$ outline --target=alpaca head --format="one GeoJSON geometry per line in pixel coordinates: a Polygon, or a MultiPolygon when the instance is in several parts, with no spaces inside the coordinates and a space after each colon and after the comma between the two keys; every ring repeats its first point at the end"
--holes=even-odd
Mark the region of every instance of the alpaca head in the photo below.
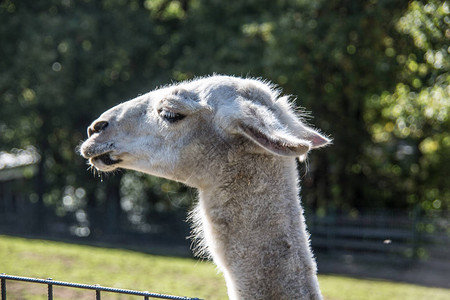
{"type": "Polygon", "coordinates": [[[131,169],[183,182],[198,188],[214,180],[210,175],[227,161],[232,153],[258,153],[265,155],[304,157],[310,149],[323,146],[330,142],[327,138],[303,124],[293,111],[287,97],[278,97],[278,93],[266,84],[256,80],[219,76],[214,76],[156,90],[111,108],[94,121],[88,129],[88,139],[80,146],[81,154],[88,159],[90,164],[100,171],[108,172],[120,168],[131,169]]]}

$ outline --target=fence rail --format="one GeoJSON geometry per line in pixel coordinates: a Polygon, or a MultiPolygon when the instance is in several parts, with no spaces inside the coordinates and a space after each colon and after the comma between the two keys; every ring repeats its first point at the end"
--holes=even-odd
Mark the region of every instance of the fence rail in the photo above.
{"type": "Polygon", "coordinates": [[[311,243],[316,253],[324,253],[334,256],[341,256],[351,257],[363,261],[368,261],[390,265],[394,264],[403,265],[409,265],[413,262],[417,262],[425,260],[442,261],[442,264],[447,264],[450,253],[450,216],[446,213],[425,216],[420,214],[420,210],[410,211],[411,212],[397,211],[363,214],[352,217],[338,214],[321,217],[313,215],[307,216],[308,228],[312,236],[311,243]]]}
{"type": "Polygon", "coordinates": [[[53,299],[53,286],[61,286],[65,287],[91,290],[95,291],[96,300],[101,300],[101,292],[106,292],[139,296],[143,297],[147,300],[150,298],[164,299],[181,300],[202,300],[198,298],[192,298],[168,295],[156,293],[152,293],[145,291],[140,291],[108,287],[104,287],[99,285],[91,285],[67,282],[60,281],[56,281],[50,278],[48,279],[42,279],[7,275],[3,273],[0,274],[1,288],[1,300],[6,300],[7,292],[7,280],[27,282],[34,283],[43,284],[47,285],[48,289],[48,299],[51,300],[53,299]]]}

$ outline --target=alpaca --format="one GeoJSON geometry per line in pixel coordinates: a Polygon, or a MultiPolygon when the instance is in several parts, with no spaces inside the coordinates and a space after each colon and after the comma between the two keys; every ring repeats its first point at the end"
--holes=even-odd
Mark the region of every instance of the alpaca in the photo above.
{"type": "Polygon", "coordinates": [[[271,85],[260,80],[223,76],[211,76],[160,88],[111,108],[94,121],[88,129],[88,139],[81,145],[80,152],[99,171],[108,172],[120,168],[131,169],[181,182],[198,189],[199,200],[190,217],[193,224],[193,233],[200,241],[196,252],[209,255],[224,275],[230,299],[322,299],[316,274],[316,264],[311,251],[300,202],[296,158],[305,159],[309,150],[329,144],[329,139],[318,132],[306,126],[295,112],[287,96],[281,97],[280,92],[271,85]]]}

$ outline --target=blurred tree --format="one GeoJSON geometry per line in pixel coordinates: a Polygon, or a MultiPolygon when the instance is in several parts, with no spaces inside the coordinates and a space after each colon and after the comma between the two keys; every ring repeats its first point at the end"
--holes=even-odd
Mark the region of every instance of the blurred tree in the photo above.
{"type": "MultiPolygon", "coordinates": [[[[119,197],[107,197],[113,194],[114,185],[108,184],[106,191],[99,193],[94,190],[102,189],[86,170],[85,162],[76,152],[75,148],[85,137],[86,128],[92,120],[107,108],[125,99],[134,97],[139,92],[145,92],[150,88],[167,81],[170,68],[164,50],[166,39],[175,28],[169,21],[150,18],[149,12],[141,1],[3,1],[0,5],[2,24],[0,31],[1,49],[0,99],[1,103],[0,140],[2,150],[36,145],[42,157],[36,174],[37,216],[45,214],[44,207],[61,207],[64,186],[84,187],[88,206],[98,213],[107,213],[118,216],[117,211],[106,207],[118,207],[119,197]],[[118,202],[109,204],[108,200],[118,202]],[[105,207],[99,210],[98,205],[105,207]]],[[[36,222],[44,221],[46,217],[37,217],[36,222]]],[[[40,231],[44,225],[40,223],[35,228],[40,231]]]]}
{"type": "Polygon", "coordinates": [[[372,141],[364,119],[365,104],[367,97],[395,87],[399,69],[394,57],[385,53],[387,43],[399,35],[391,20],[395,20],[408,7],[404,1],[354,1],[275,1],[227,3],[220,1],[200,1],[192,7],[186,19],[186,32],[180,33],[186,40],[183,46],[183,55],[177,62],[174,75],[180,75],[180,80],[195,74],[206,74],[211,70],[232,74],[257,76],[261,74],[282,86],[287,93],[299,95],[298,103],[319,118],[314,123],[334,138],[333,149],[312,154],[309,174],[304,180],[306,203],[321,211],[340,209],[348,210],[357,207],[384,207],[387,198],[379,195],[376,177],[362,175],[361,167],[366,160],[365,149],[372,141]]]}
{"type": "Polygon", "coordinates": [[[409,208],[414,199],[425,199],[423,194],[434,195],[424,205],[429,207],[432,202],[438,208],[449,197],[444,185],[449,185],[448,176],[444,176],[445,169],[433,170],[448,160],[447,132],[448,96],[448,28],[448,5],[445,1],[411,2],[386,0],[350,1],[250,1],[231,3],[220,1],[195,1],[185,20],[180,39],[183,53],[175,64],[174,77],[180,79],[215,72],[266,77],[282,86],[285,92],[300,96],[296,102],[319,117],[313,123],[334,138],[332,149],[314,153],[311,158],[308,175],[304,178],[305,202],[321,213],[331,210],[409,208]],[[389,144],[376,138],[381,135],[385,137],[392,133],[391,124],[401,124],[408,121],[418,129],[439,132],[431,141],[429,132],[424,141],[418,140],[410,146],[410,136],[397,135],[389,144]],[[421,189],[414,172],[419,165],[429,165],[422,174],[421,189]],[[428,159],[411,156],[409,151],[426,152],[436,148],[428,159]],[[432,72],[435,67],[423,65],[424,60],[439,65],[440,72],[432,72]],[[402,117],[387,114],[395,104],[402,117]],[[421,89],[421,93],[410,94],[410,89],[421,89]],[[418,119],[434,123],[430,127],[418,119]],[[428,114],[428,118],[420,118],[416,115],[428,114]],[[435,138],[443,141],[436,147],[435,138]],[[436,190],[441,190],[440,196],[435,198],[436,190]],[[435,164],[430,165],[431,156],[435,164]],[[425,79],[429,86],[424,88],[425,79]]]}
{"type": "Polygon", "coordinates": [[[63,0],[23,1],[5,0],[0,3],[0,129],[0,151],[35,145],[42,157],[35,179],[35,192],[29,198],[37,199],[39,214],[47,207],[61,216],[72,212],[80,223],[86,224],[83,214],[76,211],[86,209],[91,232],[102,232],[116,222],[146,231],[143,220],[169,219],[167,212],[186,210],[193,197],[183,185],[126,172],[117,177],[94,180],[83,160],[74,149],[84,139],[86,127],[105,109],[164,83],[214,73],[268,78],[278,84],[288,93],[299,96],[296,102],[318,117],[311,122],[335,139],[332,148],[311,154],[308,175],[304,176],[304,202],[320,214],[337,210],[407,208],[418,203],[425,209],[440,210],[448,208],[450,199],[448,169],[450,148],[448,68],[449,8],[446,1],[366,0],[362,1],[324,0],[251,1],[187,0],[63,0]]]}
{"type": "Polygon", "coordinates": [[[394,90],[387,90],[379,95],[371,97],[367,104],[367,108],[365,118],[374,143],[366,150],[371,154],[370,167],[378,176],[380,189],[389,190],[389,198],[395,201],[394,205],[419,204],[423,210],[430,212],[450,208],[450,188],[448,172],[450,168],[450,75],[449,44],[450,32],[449,28],[450,20],[449,16],[450,8],[447,1],[411,1],[406,11],[397,21],[395,25],[404,40],[402,44],[395,40],[390,41],[386,53],[395,58],[400,69],[394,90]]]}
{"type": "Polygon", "coordinates": [[[299,95],[299,104],[312,111],[317,118],[315,124],[333,137],[334,141],[332,148],[316,154],[311,163],[311,175],[305,179],[305,201],[311,204],[322,213],[328,210],[334,211],[337,209],[347,211],[354,208],[384,207],[376,204],[380,199],[372,193],[375,189],[368,176],[364,176],[357,169],[367,158],[364,154],[364,150],[370,140],[363,117],[366,96],[392,87],[395,80],[397,69],[394,59],[384,54],[385,40],[395,36],[396,32],[389,21],[399,15],[406,7],[404,1],[381,1],[298,1],[277,21],[267,55],[268,69],[274,70],[272,76],[285,86],[287,90],[299,95]]]}

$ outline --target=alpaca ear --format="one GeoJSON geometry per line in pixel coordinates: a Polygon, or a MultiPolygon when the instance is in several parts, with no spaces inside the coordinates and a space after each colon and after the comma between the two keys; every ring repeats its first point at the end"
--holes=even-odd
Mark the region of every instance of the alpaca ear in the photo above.
{"type": "Polygon", "coordinates": [[[305,126],[298,120],[293,121],[286,124],[278,119],[274,114],[265,107],[255,105],[251,104],[243,111],[244,115],[238,122],[239,131],[245,136],[264,149],[276,155],[287,156],[304,157],[310,149],[321,147],[329,143],[329,140],[312,129],[305,126]]]}
{"type": "Polygon", "coordinates": [[[297,157],[305,155],[310,149],[311,145],[308,141],[299,139],[280,130],[271,130],[268,128],[261,128],[261,126],[256,127],[252,124],[241,122],[239,125],[239,129],[241,130],[242,134],[264,149],[274,154],[282,156],[293,156],[297,157]]]}
{"type": "Polygon", "coordinates": [[[327,145],[332,142],[331,141],[330,139],[326,137],[314,130],[303,125],[300,125],[302,133],[305,139],[311,143],[311,148],[313,149],[322,147],[327,145]]]}

